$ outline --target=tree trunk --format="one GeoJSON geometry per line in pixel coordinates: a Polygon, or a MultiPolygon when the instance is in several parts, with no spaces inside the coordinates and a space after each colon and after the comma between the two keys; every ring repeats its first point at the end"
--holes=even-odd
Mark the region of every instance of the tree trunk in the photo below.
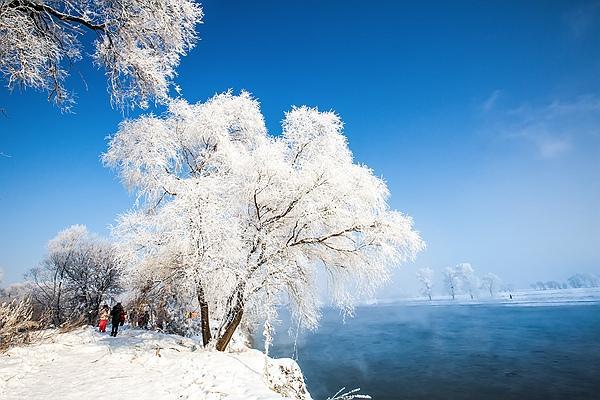
{"type": "Polygon", "coordinates": [[[60,302],[61,300],[62,280],[62,276],[58,286],[58,292],[56,298],[56,303],[53,316],[54,324],[58,328],[62,323],[60,302]]]}
{"type": "Polygon", "coordinates": [[[242,319],[243,315],[243,294],[239,290],[236,296],[236,301],[235,305],[228,314],[224,325],[225,329],[218,339],[216,345],[216,349],[219,351],[224,351],[228,345],[235,331],[239,325],[242,319]]]}
{"type": "Polygon", "coordinates": [[[201,328],[202,332],[203,344],[206,347],[210,341],[211,337],[209,317],[209,309],[208,304],[205,298],[205,294],[202,285],[198,283],[197,290],[197,296],[199,303],[200,307],[201,321],[201,328]]]}

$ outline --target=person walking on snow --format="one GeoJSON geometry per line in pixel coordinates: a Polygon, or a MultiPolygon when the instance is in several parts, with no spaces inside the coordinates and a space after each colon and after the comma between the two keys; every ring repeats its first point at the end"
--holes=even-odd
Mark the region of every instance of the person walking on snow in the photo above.
{"type": "Polygon", "coordinates": [[[126,320],[126,312],[124,308],[122,306],[121,311],[119,323],[120,326],[123,326],[126,320]]]}
{"type": "Polygon", "coordinates": [[[110,313],[111,319],[112,330],[111,331],[111,336],[117,337],[118,329],[120,322],[123,309],[123,308],[120,302],[118,302],[112,309],[110,313]]]}
{"type": "Polygon", "coordinates": [[[132,309],[131,309],[129,313],[128,313],[130,325],[133,329],[134,328],[137,326],[138,320],[138,314],[136,309],[134,308],[132,309]]]}
{"type": "Polygon", "coordinates": [[[142,318],[142,328],[147,330],[148,329],[148,325],[150,317],[150,316],[148,311],[145,311],[142,318]]]}
{"type": "Polygon", "coordinates": [[[108,322],[109,316],[109,308],[107,304],[104,304],[101,309],[99,313],[99,332],[104,333],[106,332],[106,327],[108,322]]]}

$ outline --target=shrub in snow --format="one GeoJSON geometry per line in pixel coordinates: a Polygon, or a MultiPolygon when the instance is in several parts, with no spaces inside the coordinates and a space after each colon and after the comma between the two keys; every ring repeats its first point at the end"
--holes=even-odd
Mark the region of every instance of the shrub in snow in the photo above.
{"type": "Polygon", "coordinates": [[[365,166],[354,162],[342,131],[343,125],[337,114],[306,107],[294,108],[284,116],[282,135],[268,135],[258,102],[245,92],[238,96],[228,92],[214,97],[205,103],[189,104],[184,101],[173,101],[165,117],[145,116],[122,123],[103,157],[105,163],[117,169],[125,186],[137,193],[137,207],[121,217],[115,232],[123,244],[123,255],[129,260],[131,278],[140,282],[169,279],[197,298],[203,319],[203,335],[206,342],[210,339],[209,309],[219,322],[215,346],[222,351],[241,322],[253,323],[248,316],[273,314],[274,304],[283,300],[290,305],[294,319],[313,329],[320,318],[316,279],[318,274],[327,279],[333,303],[349,312],[356,298],[372,295],[375,289],[388,280],[391,268],[413,258],[424,246],[409,217],[388,207],[389,194],[385,182],[365,166]]]}
{"type": "Polygon", "coordinates": [[[360,388],[358,388],[345,392],[346,388],[342,388],[332,397],[328,397],[328,399],[326,400],[343,400],[366,399],[371,399],[371,396],[362,394],[359,394],[360,388]]]}
{"type": "Polygon", "coordinates": [[[290,359],[267,359],[268,369],[266,376],[267,382],[270,388],[285,398],[297,400],[306,400],[311,399],[305,384],[303,375],[297,363],[290,359]]]}

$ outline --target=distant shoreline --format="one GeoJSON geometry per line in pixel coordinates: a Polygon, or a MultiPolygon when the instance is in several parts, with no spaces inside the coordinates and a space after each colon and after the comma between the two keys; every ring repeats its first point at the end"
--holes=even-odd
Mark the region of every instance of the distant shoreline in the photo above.
{"type": "Polygon", "coordinates": [[[600,303],[600,288],[570,288],[568,289],[534,290],[530,289],[516,290],[512,292],[501,292],[492,297],[482,294],[474,299],[470,299],[469,295],[462,294],[457,296],[454,300],[450,299],[448,295],[439,295],[433,296],[432,301],[425,297],[413,297],[377,299],[361,303],[360,306],[386,305],[425,305],[438,306],[459,305],[463,306],[470,305],[495,305],[518,306],[554,306],[574,304],[591,304],[600,303]]]}

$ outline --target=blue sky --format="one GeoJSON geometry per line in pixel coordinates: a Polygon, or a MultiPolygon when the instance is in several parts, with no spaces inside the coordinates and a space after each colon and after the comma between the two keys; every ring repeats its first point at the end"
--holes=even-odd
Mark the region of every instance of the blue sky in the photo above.
{"type": "MultiPolygon", "coordinates": [[[[443,267],[470,261],[477,272],[494,272],[520,287],[537,280],[564,280],[573,272],[600,272],[600,2],[573,1],[507,2],[419,2],[411,5],[393,1],[287,1],[241,2],[208,0],[203,2],[206,18],[199,30],[202,41],[181,64],[177,81],[188,101],[201,101],[220,91],[247,89],[260,99],[270,132],[278,134],[283,113],[293,105],[305,104],[339,112],[345,122],[350,145],[357,160],[370,166],[390,184],[392,206],[413,216],[429,248],[382,293],[393,294],[410,289],[415,266],[431,266],[439,275],[443,267]]],[[[75,66],[69,86],[78,92],[74,114],[62,114],[37,92],[0,90],[0,103],[8,115],[0,118],[0,264],[9,283],[17,280],[43,257],[47,240],[60,230],[74,223],[86,224],[91,230],[107,235],[116,215],[131,207],[132,201],[112,171],[102,167],[98,157],[106,148],[106,136],[114,133],[124,115],[110,107],[103,74],[87,60],[75,66]]]]}

